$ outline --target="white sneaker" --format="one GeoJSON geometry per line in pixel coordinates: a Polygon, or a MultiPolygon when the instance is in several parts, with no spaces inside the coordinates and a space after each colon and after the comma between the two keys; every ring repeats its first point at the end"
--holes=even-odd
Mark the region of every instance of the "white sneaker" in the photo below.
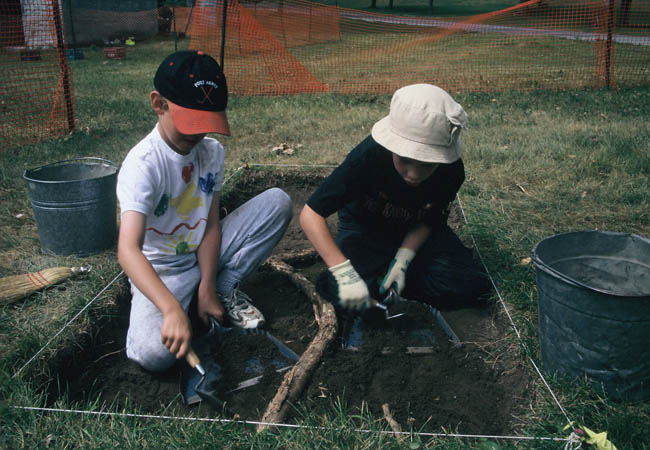
{"type": "Polygon", "coordinates": [[[232,325],[246,329],[252,329],[260,327],[266,322],[262,314],[256,307],[252,305],[252,300],[243,292],[234,288],[230,295],[222,297],[222,302],[228,316],[232,325]]]}

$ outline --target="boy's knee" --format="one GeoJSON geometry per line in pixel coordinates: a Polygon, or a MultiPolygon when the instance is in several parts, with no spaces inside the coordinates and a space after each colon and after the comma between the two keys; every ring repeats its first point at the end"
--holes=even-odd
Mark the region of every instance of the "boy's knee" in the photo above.
{"type": "Polygon", "coordinates": [[[160,372],[169,369],[176,361],[176,357],[165,346],[161,345],[146,345],[136,348],[132,345],[127,347],[127,357],[131,360],[137,363],[143,368],[148,371],[155,372],[160,372]]]}
{"type": "Polygon", "coordinates": [[[279,188],[275,187],[267,190],[264,193],[268,200],[268,203],[275,206],[279,216],[288,223],[291,219],[293,215],[293,206],[292,201],[290,197],[286,192],[279,188]]]}

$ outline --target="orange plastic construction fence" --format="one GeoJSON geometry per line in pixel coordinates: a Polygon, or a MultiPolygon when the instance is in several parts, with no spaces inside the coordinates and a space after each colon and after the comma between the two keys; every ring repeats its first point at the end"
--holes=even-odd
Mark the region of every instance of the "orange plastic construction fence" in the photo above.
{"type": "Polygon", "coordinates": [[[335,7],[299,0],[276,0],[251,3],[230,0],[226,11],[225,48],[221,51],[223,0],[198,0],[191,14],[184,15],[191,39],[190,47],[203,50],[222,58],[232,92],[242,95],[290,94],[312,92],[361,93],[390,93],[403,85],[421,82],[433,83],[451,91],[491,91],[643,86],[650,83],[650,1],[623,0],[533,0],[502,10],[465,18],[429,18],[388,15],[335,7]]]}
{"type": "Polygon", "coordinates": [[[62,16],[58,0],[41,1],[0,2],[0,53],[2,72],[0,79],[0,136],[5,143],[15,144],[29,142],[61,134],[74,129],[74,107],[72,76],[66,54],[62,16]]]}
{"type": "MultiPolygon", "coordinates": [[[[196,0],[194,7],[174,7],[172,31],[190,36],[190,48],[201,49],[223,60],[231,92],[237,95],[276,95],[319,92],[388,94],[405,84],[424,82],[436,84],[452,92],[636,87],[650,84],[650,0],[532,0],[498,11],[470,17],[420,17],[379,14],[300,0],[196,0]],[[224,37],[222,41],[223,5],[227,4],[224,37]]],[[[114,28],[136,30],[148,38],[160,31],[161,20],[170,21],[154,9],[139,11],[98,11],[76,7],[63,15],[60,0],[0,0],[0,140],[4,147],[33,141],[73,131],[75,122],[72,76],[67,58],[74,59],[77,49],[66,50],[65,43],[77,40],[108,38],[114,28]],[[64,27],[63,16],[71,22],[64,27]]]]}

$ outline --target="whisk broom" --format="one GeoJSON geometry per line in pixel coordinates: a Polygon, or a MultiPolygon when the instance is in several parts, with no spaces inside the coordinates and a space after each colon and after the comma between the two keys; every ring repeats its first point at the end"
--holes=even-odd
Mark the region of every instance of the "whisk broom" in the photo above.
{"type": "Polygon", "coordinates": [[[90,272],[90,266],[73,267],[59,266],[36,272],[0,278],[0,304],[9,304],[38,291],[67,279],[75,275],[90,272]]]}

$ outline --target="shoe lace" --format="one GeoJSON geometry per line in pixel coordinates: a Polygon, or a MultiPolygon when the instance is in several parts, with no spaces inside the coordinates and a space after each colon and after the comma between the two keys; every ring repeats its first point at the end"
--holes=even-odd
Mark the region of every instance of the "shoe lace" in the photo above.
{"type": "Polygon", "coordinates": [[[229,295],[224,297],[225,301],[230,308],[239,310],[247,308],[251,299],[246,294],[241,291],[237,289],[233,289],[233,291],[229,295]]]}

